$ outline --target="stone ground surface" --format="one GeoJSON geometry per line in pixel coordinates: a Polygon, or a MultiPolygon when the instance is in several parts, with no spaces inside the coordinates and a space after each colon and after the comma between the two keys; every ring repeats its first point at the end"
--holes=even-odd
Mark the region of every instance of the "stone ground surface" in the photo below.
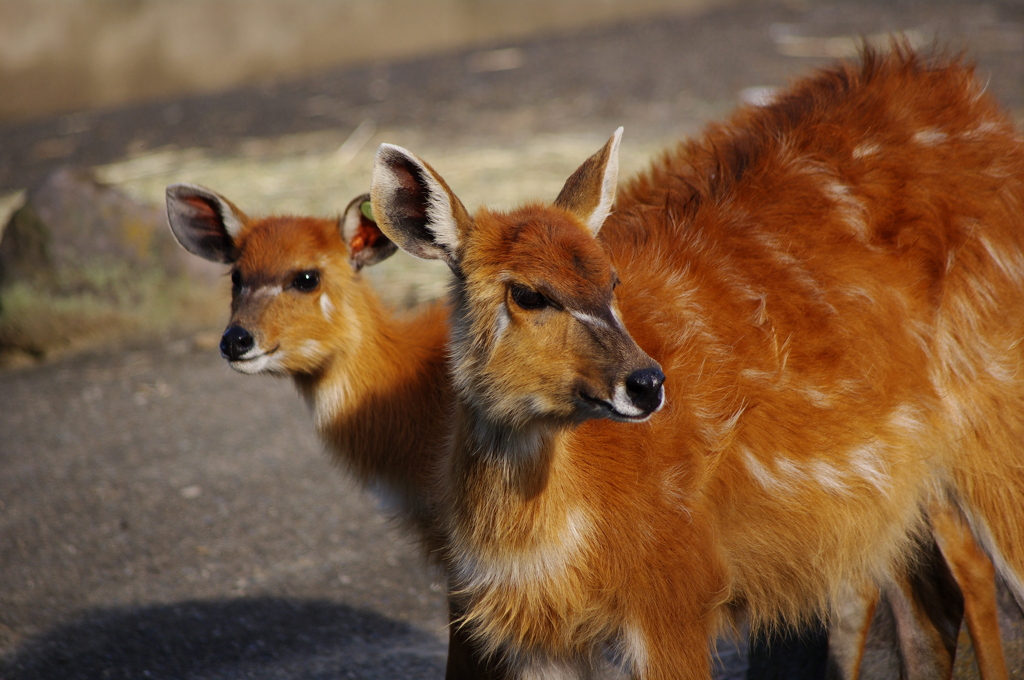
{"type": "MultiPolygon", "coordinates": [[[[445,650],[443,593],[414,547],[383,519],[370,496],[355,489],[322,453],[304,408],[287,382],[233,374],[216,354],[217,328],[203,334],[166,336],[0,373],[0,679],[106,678],[436,678],[442,675],[445,650]]],[[[156,204],[169,181],[203,182],[251,211],[336,212],[367,186],[372,152],[381,140],[406,145],[434,164],[470,206],[553,196],[564,177],[620,124],[626,125],[623,165],[627,173],[668,140],[698,131],[703,121],[722,116],[752,87],[775,86],[852,49],[853,37],[905,29],[913,39],[967,48],[994,92],[1021,120],[1024,113],[1024,4],[864,2],[751,3],[694,17],[677,17],[499,47],[513,50],[454,54],[395,64],[378,64],[218,95],[59,117],[0,130],[0,199],[33,185],[63,163],[95,168],[102,178],[156,204]]],[[[440,294],[443,272],[399,254],[373,274],[388,297],[400,305],[440,294]]],[[[723,644],[721,677],[743,677],[743,647],[723,644]]],[[[1024,677],[1019,629],[1011,648],[1015,677],[1024,677]]]]}

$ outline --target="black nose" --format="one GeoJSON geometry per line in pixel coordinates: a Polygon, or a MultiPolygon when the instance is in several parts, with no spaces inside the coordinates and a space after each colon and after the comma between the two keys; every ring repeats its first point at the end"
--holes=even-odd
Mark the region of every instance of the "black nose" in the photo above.
{"type": "Polygon", "coordinates": [[[662,403],[662,386],[666,377],[660,369],[655,367],[635,371],[626,378],[625,384],[629,398],[633,405],[642,410],[649,413],[655,411],[662,403]]]}
{"type": "Polygon", "coordinates": [[[236,361],[240,359],[249,351],[254,347],[255,343],[253,336],[245,329],[239,326],[229,326],[223,334],[220,344],[220,350],[223,357],[230,361],[236,361]]]}

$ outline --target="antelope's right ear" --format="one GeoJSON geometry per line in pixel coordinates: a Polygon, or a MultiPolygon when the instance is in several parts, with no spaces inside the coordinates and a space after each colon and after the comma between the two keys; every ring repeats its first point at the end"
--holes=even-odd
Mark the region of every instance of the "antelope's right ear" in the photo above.
{"type": "Polygon", "coordinates": [[[381,230],[400,247],[416,257],[443,260],[454,272],[459,273],[460,244],[473,223],[463,205],[440,176],[429,165],[401,147],[384,144],[378,150],[372,177],[371,194],[374,215],[381,230]]]}
{"type": "Polygon", "coordinates": [[[236,245],[236,241],[247,221],[246,216],[229,201],[216,193],[195,185],[187,184],[174,184],[167,187],[166,198],[168,220],[172,233],[180,245],[193,254],[213,262],[234,263],[239,255],[236,245]]]}
{"type": "Polygon", "coordinates": [[[342,236],[348,249],[350,262],[356,271],[364,266],[373,265],[389,257],[397,251],[397,245],[384,235],[376,223],[369,194],[363,194],[352,200],[345,210],[340,225],[342,236]]]}

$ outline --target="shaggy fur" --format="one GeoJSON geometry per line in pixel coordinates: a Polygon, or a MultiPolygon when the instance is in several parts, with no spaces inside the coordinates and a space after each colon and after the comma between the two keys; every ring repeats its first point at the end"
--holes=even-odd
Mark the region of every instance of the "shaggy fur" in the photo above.
{"type": "MultiPolygon", "coordinates": [[[[451,193],[455,238],[431,241],[456,272],[452,343],[458,398],[454,437],[439,474],[450,577],[466,605],[465,622],[488,647],[508,655],[522,677],[582,677],[614,667],[640,678],[706,678],[709,674],[708,640],[739,614],[760,628],[830,614],[845,597],[904,577],[926,529],[925,509],[932,503],[965,518],[1020,602],[1024,600],[1024,464],[1024,313],[1024,142],[960,60],[930,61],[897,47],[884,57],[868,52],[859,64],[842,64],[796,84],[766,107],[745,109],[667,154],[623,188],[598,240],[590,242],[585,220],[560,206],[466,216],[451,193]],[[641,424],[625,425],[597,418],[579,402],[582,390],[604,399],[644,359],[617,330],[620,323],[666,374],[664,408],[641,424]],[[543,309],[517,307],[511,295],[516,284],[546,295],[543,309]],[[598,326],[612,335],[595,340],[598,326]]],[[[395,169],[380,157],[374,180],[374,206],[389,202],[387,186],[410,187],[406,181],[377,182],[395,169]]],[[[430,239],[430,220],[414,220],[414,237],[430,239]]],[[[381,228],[405,247],[396,224],[382,219],[381,228]]],[[[414,161],[415,174],[433,170],[414,161]]]]}

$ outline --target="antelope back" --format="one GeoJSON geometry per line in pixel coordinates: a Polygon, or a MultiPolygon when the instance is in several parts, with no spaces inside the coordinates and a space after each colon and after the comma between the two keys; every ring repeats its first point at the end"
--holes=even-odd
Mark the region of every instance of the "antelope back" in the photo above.
{"type": "Polygon", "coordinates": [[[167,189],[168,219],[175,237],[188,251],[210,260],[231,264],[232,294],[231,317],[220,348],[234,369],[244,373],[315,374],[341,350],[358,346],[362,325],[371,321],[373,299],[357,271],[387,257],[397,249],[376,227],[368,209],[368,195],[352,200],[341,219],[282,216],[252,219],[219,194],[194,185],[176,184],[167,189]]]}
{"type": "Polygon", "coordinates": [[[454,273],[452,338],[455,382],[463,397],[487,421],[515,427],[535,419],[571,422],[604,417],[620,420],[644,420],[662,405],[662,374],[659,365],[640,349],[622,324],[613,292],[619,279],[605,248],[594,237],[609,213],[615,188],[620,130],[571,176],[553,205],[531,204],[506,213],[480,209],[472,218],[442,178],[429,165],[402,148],[384,145],[378,153],[371,192],[381,229],[411,254],[446,261],[454,273]]]}

